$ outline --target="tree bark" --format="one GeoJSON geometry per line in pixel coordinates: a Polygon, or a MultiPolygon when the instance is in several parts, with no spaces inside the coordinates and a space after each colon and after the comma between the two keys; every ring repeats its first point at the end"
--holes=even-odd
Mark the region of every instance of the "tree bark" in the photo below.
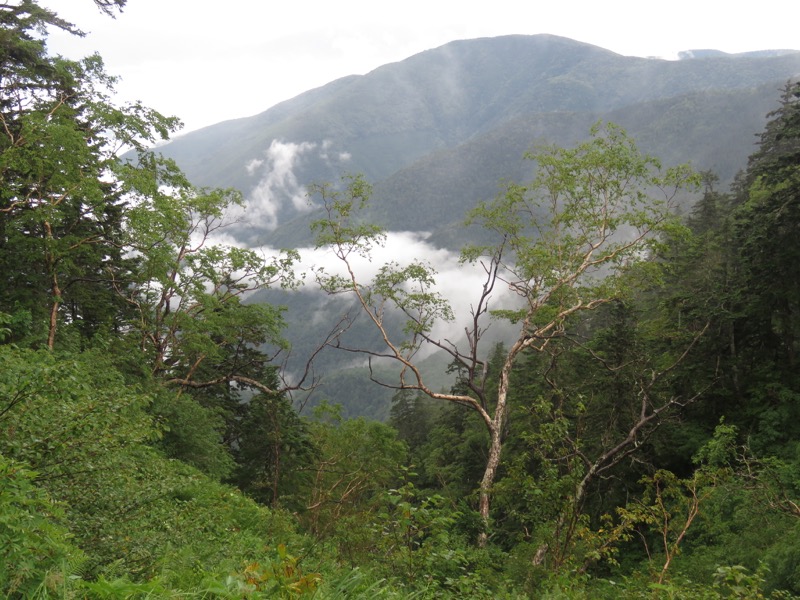
{"type": "Polygon", "coordinates": [[[58,312],[61,301],[61,292],[58,281],[57,275],[54,273],[52,276],[51,292],[52,296],[52,301],[50,313],[48,332],[48,339],[47,346],[50,351],[54,350],[55,339],[57,328],[58,312]]]}
{"type": "MultiPolygon", "coordinates": [[[[47,346],[50,351],[54,350],[56,332],[58,321],[58,311],[62,300],[61,293],[56,266],[56,259],[48,249],[46,252],[46,261],[51,280],[51,303],[48,330],[48,337],[47,346]]],[[[46,237],[48,244],[52,243],[53,235],[52,228],[49,222],[45,221],[44,226],[46,237]]]]}
{"type": "Polygon", "coordinates": [[[493,418],[486,423],[490,436],[490,443],[486,466],[480,486],[479,499],[479,513],[483,521],[484,529],[478,539],[478,545],[484,548],[488,540],[488,533],[490,526],[490,502],[492,490],[501,456],[507,412],[507,401],[510,384],[511,371],[516,357],[525,345],[524,327],[523,333],[506,356],[500,374],[498,383],[497,400],[493,418]]]}
{"type": "Polygon", "coordinates": [[[483,522],[484,528],[478,538],[478,546],[485,547],[488,540],[491,489],[495,480],[502,450],[501,430],[494,426],[490,428],[490,443],[487,461],[483,477],[481,481],[479,493],[479,513],[483,522]]]}

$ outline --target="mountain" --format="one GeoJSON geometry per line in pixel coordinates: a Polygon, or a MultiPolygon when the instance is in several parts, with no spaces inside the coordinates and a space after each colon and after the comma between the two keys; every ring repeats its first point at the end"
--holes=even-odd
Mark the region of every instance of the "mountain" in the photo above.
{"type": "Polygon", "coordinates": [[[304,220],[282,232],[273,230],[308,211],[302,185],[314,181],[336,181],[343,172],[363,173],[376,184],[376,214],[390,229],[450,228],[473,203],[494,195],[499,179],[525,177],[530,168],[520,158],[535,142],[571,143],[586,135],[588,124],[602,118],[618,122],[647,150],[669,162],[690,160],[699,169],[715,169],[724,181],[730,181],[751,151],[754,137],[763,127],[765,114],[777,105],[779,90],[787,80],[800,74],[800,53],[772,52],[729,55],[693,50],[704,58],[673,61],[622,56],[598,47],[551,35],[513,36],[456,41],[379,68],[363,76],[346,77],[282,103],[254,117],[225,122],[179,137],[159,150],[177,161],[197,185],[230,186],[244,191],[254,208],[249,226],[237,234],[250,244],[307,242],[304,220]]]}
{"type": "MultiPolygon", "coordinates": [[[[602,48],[551,35],[499,37],[457,41],[381,67],[365,75],[342,78],[277,105],[256,116],[224,122],[181,136],[158,150],[176,160],[195,184],[239,188],[248,200],[248,220],[227,231],[250,246],[301,247],[310,244],[309,221],[315,217],[303,187],[312,182],[337,181],[343,173],[363,173],[375,186],[371,218],[394,231],[428,231],[431,245],[456,250],[466,237],[460,224],[467,209],[495,195],[502,180],[526,180],[534,168],[522,155],[539,143],[569,145],[586,138],[590,125],[602,119],[622,125],[646,153],[660,157],[666,166],[690,161],[697,170],[713,170],[724,184],[731,182],[755,148],[754,144],[787,81],[800,75],[800,52],[769,51],[732,55],[710,50],[687,51],[676,61],[621,56],[602,48]]],[[[332,356],[320,360],[320,369],[338,372],[322,396],[345,404],[345,413],[386,416],[391,390],[377,389],[365,393],[369,400],[353,400],[357,369],[343,370],[332,356]],[[357,406],[369,402],[369,409],[357,406]]],[[[271,291],[257,300],[289,304],[289,331],[298,357],[306,354],[318,338],[308,326],[308,314],[335,323],[336,313],[309,294],[282,295],[271,291]]],[[[356,328],[352,333],[360,339],[369,339],[367,331],[356,328]]]]}
{"type": "Polygon", "coordinates": [[[770,49],[731,54],[715,49],[692,49],[684,51],[678,53],[678,58],[682,60],[691,59],[701,59],[705,58],[726,56],[731,57],[760,57],[779,56],[796,53],[798,50],[780,49],[770,49]]]}

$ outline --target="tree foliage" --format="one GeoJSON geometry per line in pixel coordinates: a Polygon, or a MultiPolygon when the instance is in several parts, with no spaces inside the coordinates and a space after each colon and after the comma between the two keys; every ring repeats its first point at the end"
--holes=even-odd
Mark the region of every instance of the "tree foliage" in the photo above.
{"type": "Polygon", "coordinates": [[[76,33],[72,26],[31,1],[0,7],[3,41],[0,72],[3,84],[0,94],[0,121],[3,127],[0,142],[0,240],[4,270],[12,276],[2,296],[3,305],[13,312],[28,310],[33,316],[31,333],[53,349],[59,324],[67,320],[86,323],[93,331],[114,315],[114,300],[106,270],[120,255],[120,183],[117,156],[122,146],[143,150],[147,144],[165,138],[180,122],[137,104],[118,107],[111,100],[115,79],[105,73],[101,57],[95,55],[76,62],[48,54],[41,34],[49,24],[76,33]]]}
{"type": "Polygon", "coordinates": [[[345,191],[318,188],[327,217],[312,225],[319,234],[317,245],[330,247],[345,266],[346,275],[320,275],[321,287],[330,293],[350,292],[356,296],[358,305],[382,334],[386,351],[361,350],[371,356],[398,361],[401,369],[396,388],[418,390],[434,398],[466,406],[479,413],[490,435],[486,466],[480,488],[480,511],[489,526],[489,497],[499,463],[507,419],[510,375],[517,358],[527,350],[543,351],[553,338],[559,336],[571,315],[608,303],[620,294],[621,274],[643,260],[660,241],[658,236],[677,229],[669,208],[677,192],[692,182],[692,175],[686,167],[670,169],[661,174],[659,161],[641,154],[633,142],[617,126],[593,127],[591,140],[572,149],[548,148],[528,157],[537,161],[539,175],[531,185],[511,185],[501,197],[472,211],[467,222],[480,224],[499,238],[495,246],[465,247],[462,262],[481,264],[487,279],[476,297],[463,344],[436,338],[431,334],[433,322],[453,319],[451,308],[436,289],[433,268],[420,263],[384,265],[368,285],[358,280],[352,256],[368,256],[372,245],[381,243],[384,234],[378,228],[360,223],[355,210],[366,201],[370,189],[359,179],[351,180],[345,191]],[[427,387],[414,358],[424,343],[448,352],[465,373],[463,393],[442,393],[427,387]],[[519,335],[508,348],[494,388],[489,388],[486,364],[480,349],[487,313],[519,323],[519,335]],[[493,310],[489,305],[496,288],[503,285],[520,298],[521,308],[493,310]],[[385,324],[388,307],[400,312],[406,320],[405,339],[393,340],[385,324]],[[663,194],[661,198],[650,197],[654,190],[663,194]]]}

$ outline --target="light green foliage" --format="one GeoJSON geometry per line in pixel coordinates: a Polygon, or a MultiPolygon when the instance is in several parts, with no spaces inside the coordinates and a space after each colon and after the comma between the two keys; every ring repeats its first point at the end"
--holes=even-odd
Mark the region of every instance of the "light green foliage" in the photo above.
{"type": "Polygon", "coordinates": [[[618,275],[635,263],[647,258],[662,241],[659,236],[679,230],[680,225],[672,213],[671,203],[679,192],[695,184],[695,177],[686,166],[662,170],[658,160],[640,153],[634,142],[618,126],[596,124],[591,131],[591,140],[570,149],[554,147],[545,148],[526,157],[537,162],[537,178],[529,185],[511,184],[502,196],[471,211],[468,224],[478,224],[498,235],[498,245],[468,247],[462,254],[463,261],[494,260],[500,268],[499,276],[524,302],[518,311],[494,311],[497,316],[523,323],[531,335],[545,336],[559,328],[569,314],[604,303],[618,294],[621,283],[618,275]]]}
{"type": "Polygon", "coordinates": [[[18,349],[11,346],[0,346],[0,422],[5,423],[0,432],[0,451],[9,458],[25,461],[38,471],[40,478],[51,481],[60,488],[74,488],[74,494],[81,494],[76,476],[96,469],[101,470],[109,458],[129,445],[150,440],[155,436],[150,417],[144,412],[151,399],[134,388],[127,386],[108,360],[99,353],[56,355],[49,352],[18,349]]]}
{"type": "Polygon", "coordinates": [[[157,433],[147,412],[148,397],[128,386],[107,360],[97,354],[62,356],[44,351],[27,351],[1,345],[0,394],[3,399],[0,449],[5,456],[26,460],[38,470],[37,482],[55,498],[66,503],[64,511],[76,544],[87,553],[86,573],[105,572],[113,578],[125,573],[140,580],[167,571],[179,574],[197,567],[216,573],[235,567],[246,558],[259,556],[266,540],[292,541],[294,534],[287,520],[254,505],[237,491],[214,483],[193,469],[177,461],[170,461],[146,445],[157,433]]]}
{"type": "Polygon", "coordinates": [[[274,554],[265,547],[258,561],[249,560],[236,567],[230,567],[227,571],[219,568],[206,570],[199,564],[192,565],[191,572],[193,576],[189,581],[178,581],[168,569],[146,582],[133,582],[127,576],[117,577],[98,576],[94,581],[77,580],[70,582],[76,593],[93,598],[119,599],[124,598],[195,598],[245,599],[276,598],[286,599],[318,597],[316,593],[323,576],[318,573],[306,573],[301,566],[301,559],[290,554],[284,544],[278,544],[274,554]]]}
{"type": "Polygon", "coordinates": [[[372,193],[372,186],[361,176],[348,176],[343,178],[344,189],[338,189],[328,183],[309,186],[309,194],[320,196],[327,218],[312,222],[311,229],[316,235],[317,247],[330,246],[336,248],[337,256],[344,259],[353,254],[364,257],[368,256],[370,250],[376,245],[381,245],[385,240],[385,232],[379,226],[363,222],[359,217],[360,212],[365,208],[372,193]]]}
{"type": "Polygon", "coordinates": [[[436,593],[444,595],[469,592],[470,597],[487,597],[490,592],[481,577],[491,579],[497,574],[491,566],[490,558],[482,552],[471,547],[463,532],[459,532],[457,525],[462,518],[460,511],[440,495],[425,496],[410,482],[398,489],[391,489],[384,495],[382,508],[375,516],[373,527],[376,538],[375,558],[386,575],[404,583],[409,589],[424,588],[431,594],[436,593]]]}
{"type": "Polygon", "coordinates": [[[72,27],[30,1],[15,6],[3,6],[0,30],[4,43],[0,61],[4,84],[0,97],[0,183],[0,268],[9,275],[9,285],[0,292],[0,304],[10,313],[27,308],[33,316],[31,333],[36,341],[54,348],[57,331],[64,320],[85,325],[84,335],[88,336],[101,325],[113,322],[114,297],[106,271],[114,259],[120,258],[119,181],[112,176],[121,146],[139,149],[174,130],[179,122],[136,104],[119,108],[110,100],[115,80],[104,72],[103,62],[97,55],[75,62],[47,55],[44,39],[46,23],[72,31],[72,27]]]}
{"type": "Polygon", "coordinates": [[[197,190],[191,187],[174,164],[148,156],[145,170],[125,165],[123,171],[133,170],[133,176],[125,178],[131,185],[126,191],[136,199],[134,205],[127,213],[127,246],[136,253],[137,261],[133,282],[119,288],[136,312],[141,347],[151,356],[153,372],[166,379],[191,380],[201,363],[227,364],[228,374],[221,365],[215,370],[224,377],[237,374],[238,354],[259,344],[283,345],[281,309],[264,304],[245,305],[241,301],[244,294],[275,284],[290,286],[294,283],[291,267],[298,254],[294,252],[269,260],[254,251],[221,244],[212,239],[225,225],[226,210],[242,204],[241,195],[229,190],[197,190]]]}
{"type": "MultiPolygon", "coordinates": [[[[359,224],[353,210],[362,207],[370,190],[356,177],[344,193],[324,186],[317,189],[327,216],[314,224],[318,246],[328,246],[342,262],[346,276],[318,276],[322,289],[330,293],[352,292],[359,308],[373,322],[384,343],[384,351],[364,348],[350,350],[397,361],[401,369],[396,388],[420,390],[429,396],[471,408],[479,414],[489,435],[484,474],[480,482],[480,510],[487,532],[490,521],[490,494],[498,471],[508,419],[512,367],[524,351],[544,351],[551,341],[562,334],[570,318],[621,297],[625,287],[624,275],[645,262],[662,243],[661,236],[683,231],[672,212],[672,203],[677,193],[692,186],[696,178],[687,166],[664,170],[656,159],[641,154],[634,143],[618,126],[597,124],[591,131],[591,140],[570,149],[551,147],[528,157],[537,161],[537,178],[529,185],[512,184],[497,200],[479,206],[470,212],[467,225],[479,225],[497,237],[494,246],[465,246],[460,259],[465,263],[480,263],[487,277],[481,289],[477,289],[465,327],[466,341],[438,340],[431,335],[434,322],[453,319],[447,301],[434,290],[434,270],[420,263],[384,265],[369,284],[358,279],[352,255],[368,257],[372,245],[383,240],[381,230],[359,224]],[[427,387],[414,358],[424,343],[446,351],[465,374],[460,388],[448,394],[427,387]],[[482,318],[489,313],[519,325],[518,336],[505,351],[490,382],[482,340],[487,326],[482,318]],[[520,308],[495,310],[490,304],[495,288],[502,285],[518,296],[520,308]],[[384,322],[388,309],[400,310],[406,320],[405,337],[395,337],[384,322]]],[[[576,485],[576,505],[581,506],[587,481],[602,464],[588,467],[584,480],[576,485]]],[[[481,543],[486,543],[486,531],[480,535],[481,543]]],[[[605,453],[597,461],[606,461],[605,453]]]]}
{"type": "MultiPolygon", "coordinates": [[[[641,523],[651,531],[653,548],[647,548],[648,557],[657,556],[662,563],[660,568],[653,568],[657,574],[657,581],[660,585],[665,582],[670,565],[682,550],[681,546],[693,522],[700,513],[701,507],[710,496],[714,486],[713,473],[706,470],[697,470],[691,478],[681,480],[672,473],[661,469],[651,477],[644,479],[645,489],[641,499],[626,507],[617,509],[623,522],[634,524],[641,523]]],[[[642,536],[644,543],[648,545],[648,537],[642,536]]]]}
{"type": "Polygon", "coordinates": [[[798,478],[795,464],[770,456],[758,458],[748,445],[739,445],[735,428],[722,423],[717,427],[714,438],[698,453],[698,459],[709,461],[700,468],[705,471],[713,467],[716,477],[713,493],[706,502],[695,529],[689,539],[690,554],[676,564],[681,572],[692,578],[698,578],[698,571],[711,569],[718,565],[740,565],[749,569],[762,571],[767,590],[784,589],[796,594],[800,591],[797,575],[798,547],[800,528],[798,505],[798,478]]]}
{"type": "Polygon", "coordinates": [[[392,590],[403,597],[436,598],[521,598],[513,583],[504,577],[500,567],[505,557],[503,553],[495,549],[490,550],[478,549],[471,544],[460,524],[464,517],[452,502],[439,495],[427,495],[407,481],[402,487],[389,489],[376,498],[376,510],[362,515],[361,531],[359,537],[351,536],[350,540],[360,542],[360,554],[348,554],[362,567],[391,584],[385,586],[385,592],[392,590]]]}
{"type": "Polygon", "coordinates": [[[429,333],[434,324],[441,321],[452,321],[454,316],[447,300],[432,290],[436,283],[434,277],[435,271],[431,266],[415,261],[405,267],[393,262],[382,266],[373,281],[370,293],[378,296],[383,302],[385,298],[409,317],[402,331],[409,336],[408,348],[417,348],[417,336],[429,333]]]}
{"type": "MultiPolygon", "coordinates": [[[[425,337],[436,322],[453,320],[452,312],[446,299],[435,290],[435,271],[432,266],[419,261],[403,264],[394,261],[381,266],[372,281],[364,282],[357,279],[353,260],[357,258],[370,260],[371,250],[385,242],[386,232],[377,225],[363,223],[361,214],[369,199],[371,188],[361,176],[343,177],[344,190],[337,189],[330,185],[311,186],[309,193],[320,197],[326,217],[312,223],[311,228],[316,235],[316,248],[329,247],[345,268],[346,275],[325,272],[323,268],[317,269],[316,276],[320,287],[329,294],[354,293],[359,304],[380,331],[389,351],[387,355],[399,361],[406,368],[412,367],[410,361],[425,341],[425,337]],[[401,314],[404,322],[402,330],[404,337],[396,341],[389,338],[390,320],[393,314],[401,314]]],[[[405,377],[406,371],[404,367],[401,377],[405,377]]]]}
{"type": "Polygon", "coordinates": [[[269,546],[280,542],[301,544],[288,517],[260,507],[233,488],[216,484],[195,470],[175,461],[167,461],[155,453],[142,452],[129,455],[126,461],[128,473],[94,483],[93,491],[104,496],[102,502],[82,503],[76,507],[85,521],[80,531],[83,541],[93,552],[95,571],[110,577],[128,576],[138,581],[145,581],[157,575],[178,589],[195,586],[204,573],[223,577],[237,570],[247,561],[256,560],[265,555],[269,546]]]}
{"type": "MultiPolygon", "coordinates": [[[[538,170],[530,184],[510,184],[499,197],[470,211],[468,223],[483,227],[490,244],[464,247],[462,261],[482,265],[487,279],[475,294],[464,340],[436,340],[437,324],[454,319],[429,263],[390,261],[365,282],[355,272],[385,240],[386,231],[363,220],[371,186],[360,176],[310,188],[324,215],[311,229],[341,262],[342,272],[316,272],[323,291],[354,297],[380,345],[347,349],[346,315],[327,342],[376,360],[363,369],[399,392],[393,416],[398,429],[321,408],[315,421],[304,421],[293,411],[274,357],[285,349],[282,308],[244,301],[252,291],[296,286],[294,250],[271,257],[221,241],[227,223],[245,208],[239,191],[195,188],[175,164],[145,150],[179,124],[138,104],[118,107],[112,99],[114,83],[97,55],[75,62],[46,53],[47,26],[79,31],[32,0],[0,5],[0,270],[6,278],[0,293],[0,593],[9,597],[200,598],[517,598],[595,598],[788,598],[800,592],[800,476],[797,439],[798,266],[798,87],[789,84],[734,199],[714,191],[714,174],[705,174],[706,193],[689,221],[694,239],[671,213],[673,202],[698,181],[688,168],[663,169],[617,126],[599,123],[575,148],[546,147],[527,156],[538,170]],[[445,351],[458,381],[445,393],[417,364],[424,343],[445,351]],[[487,352],[485,335],[489,313],[517,324],[518,338],[487,352]],[[495,311],[499,289],[517,294],[518,305],[495,311]],[[448,402],[446,410],[425,404],[419,395],[448,402]],[[710,405],[691,404],[709,389],[710,405]],[[296,521],[316,538],[296,534],[296,521]],[[133,149],[136,158],[118,159],[124,149],[133,149]]],[[[122,7],[126,0],[94,0],[106,13],[122,7]]]]}

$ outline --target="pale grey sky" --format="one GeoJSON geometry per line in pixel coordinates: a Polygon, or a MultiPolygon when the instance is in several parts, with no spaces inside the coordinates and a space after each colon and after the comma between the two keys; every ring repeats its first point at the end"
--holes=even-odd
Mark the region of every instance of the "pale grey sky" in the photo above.
{"type": "Polygon", "coordinates": [[[728,52],[768,49],[800,48],[800,4],[795,0],[762,0],[758,2],[723,2],[715,0],[678,0],[656,3],[645,0],[477,1],[406,0],[403,4],[362,0],[267,2],[260,0],[130,0],[124,13],[113,20],[99,13],[91,0],[42,0],[44,4],[89,33],[84,40],[54,33],[49,43],[53,50],[74,58],[98,51],[105,59],[108,72],[123,78],[118,88],[121,100],[137,99],[162,112],[183,118],[187,131],[225,120],[257,114],[281,101],[345,75],[362,73],[456,39],[513,34],[549,33],[591,43],[624,55],[674,58],[681,49],[714,48],[728,52]]]}

